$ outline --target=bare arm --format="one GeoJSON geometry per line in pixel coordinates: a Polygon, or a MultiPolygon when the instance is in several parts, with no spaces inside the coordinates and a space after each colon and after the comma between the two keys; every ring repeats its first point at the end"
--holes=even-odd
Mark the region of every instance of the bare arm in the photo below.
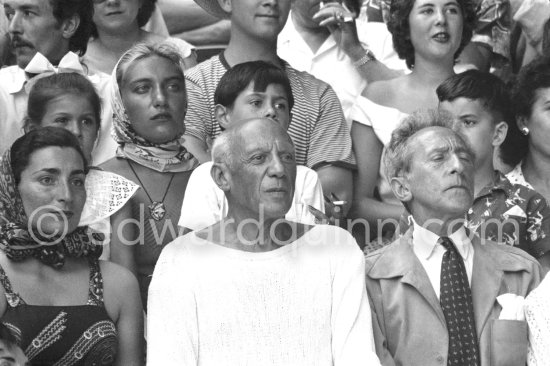
{"type": "Polygon", "coordinates": [[[230,33],[230,20],[220,20],[214,23],[175,34],[172,36],[183,39],[197,46],[203,45],[220,44],[224,45],[229,43],[230,33]]]}
{"type": "Polygon", "coordinates": [[[101,262],[101,268],[104,278],[105,300],[105,306],[107,311],[116,324],[118,336],[118,350],[115,366],[142,366],[144,363],[144,347],[143,343],[144,339],[143,328],[143,310],[139,293],[139,287],[136,278],[127,270],[115,264],[107,262],[101,262]]]}
{"type": "Polygon", "coordinates": [[[350,212],[350,216],[356,218],[363,218],[368,221],[372,232],[377,228],[379,220],[390,219],[394,219],[398,221],[404,209],[403,206],[384,203],[378,200],[374,196],[375,190],[379,173],[380,162],[383,146],[376,136],[372,128],[354,121],[352,125],[351,134],[358,168],[358,172],[355,178],[354,187],[354,201],[350,212]]]}
{"type": "Polygon", "coordinates": [[[191,30],[215,23],[219,21],[219,19],[211,15],[204,10],[192,0],[159,0],[158,4],[160,8],[167,27],[171,35],[191,30]]]}
{"type": "MultiPolygon", "coordinates": [[[[336,3],[329,3],[314,15],[314,19],[319,20],[321,25],[327,27],[340,47],[354,63],[360,60],[366,55],[366,51],[361,44],[358,36],[354,13],[350,11],[343,4],[336,3]],[[354,19],[348,21],[342,22],[333,16],[339,12],[348,19],[354,19]]],[[[373,59],[357,67],[358,72],[369,83],[377,81],[391,79],[402,75],[402,72],[395,70],[389,68],[380,61],[373,59]]]]}

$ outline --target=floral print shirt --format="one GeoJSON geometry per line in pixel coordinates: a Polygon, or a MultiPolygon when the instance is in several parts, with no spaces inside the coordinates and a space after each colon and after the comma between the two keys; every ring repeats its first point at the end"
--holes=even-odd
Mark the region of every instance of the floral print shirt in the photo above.
{"type": "Polygon", "coordinates": [[[466,226],[471,230],[479,234],[482,238],[518,247],[524,250],[535,258],[539,258],[550,250],[550,210],[543,196],[531,189],[523,185],[511,183],[502,173],[496,171],[493,183],[484,188],[474,200],[472,207],[468,210],[466,226]]]}

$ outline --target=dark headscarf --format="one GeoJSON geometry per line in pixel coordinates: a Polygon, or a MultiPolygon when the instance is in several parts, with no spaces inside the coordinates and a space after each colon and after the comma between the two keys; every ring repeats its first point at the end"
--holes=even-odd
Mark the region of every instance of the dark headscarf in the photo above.
{"type": "Polygon", "coordinates": [[[50,238],[45,239],[33,232],[29,232],[29,222],[16,184],[11,165],[10,150],[9,148],[0,159],[0,248],[11,261],[21,261],[31,257],[37,258],[45,264],[58,269],[63,266],[66,257],[93,257],[97,258],[101,255],[104,236],[85,227],[79,227],[64,237],[50,238]]]}

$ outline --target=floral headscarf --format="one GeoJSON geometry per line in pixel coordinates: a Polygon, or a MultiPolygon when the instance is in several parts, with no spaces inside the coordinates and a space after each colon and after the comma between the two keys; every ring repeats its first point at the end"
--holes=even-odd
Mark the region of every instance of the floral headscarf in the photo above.
{"type": "Polygon", "coordinates": [[[59,269],[64,265],[65,257],[90,257],[99,258],[102,252],[102,242],[104,238],[102,234],[95,233],[86,227],[79,227],[74,231],[63,238],[41,238],[28,230],[28,219],[24,209],[23,203],[17,187],[11,166],[11,155],[9,148],[0,159],[0,248],[11,261],[21,261],[27,258],[33,257],[38,259],[45,264],[59,269]]]}
{"type": "Polygon", "coordinates": [[[198,166],[198,161],[181,143],[181,136],[177,136],[173,141],[161,144],[152,143],[136,133],[132,127],[124,106],[116,76],[116,72],[119,66],[117,62],[111,76],[111,101],[113,113],[113,125],[112,136],[119,145],[116,156],[132,160],[139,164],[160,172],[182,172],[191,170],[198,166]]]}

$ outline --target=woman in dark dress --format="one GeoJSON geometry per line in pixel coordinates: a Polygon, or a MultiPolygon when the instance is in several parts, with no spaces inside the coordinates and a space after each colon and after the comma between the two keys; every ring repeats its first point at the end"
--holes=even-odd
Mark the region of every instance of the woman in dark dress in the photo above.
{"type": "Polygon", "coordinates": [[[142,350],[143,328],[142,310],[136,281],[129,271],[115,264],[97,260],[101,253],[102,236],[78,225],[86,197],[85,185],[87,161],[78,141],[69,131],[54,127],[45,127],[30,132],[18,139],[2,157],[0,164],[0,320],[14,333],[32,365],[139,365],[143,363],[142,350]]]}

